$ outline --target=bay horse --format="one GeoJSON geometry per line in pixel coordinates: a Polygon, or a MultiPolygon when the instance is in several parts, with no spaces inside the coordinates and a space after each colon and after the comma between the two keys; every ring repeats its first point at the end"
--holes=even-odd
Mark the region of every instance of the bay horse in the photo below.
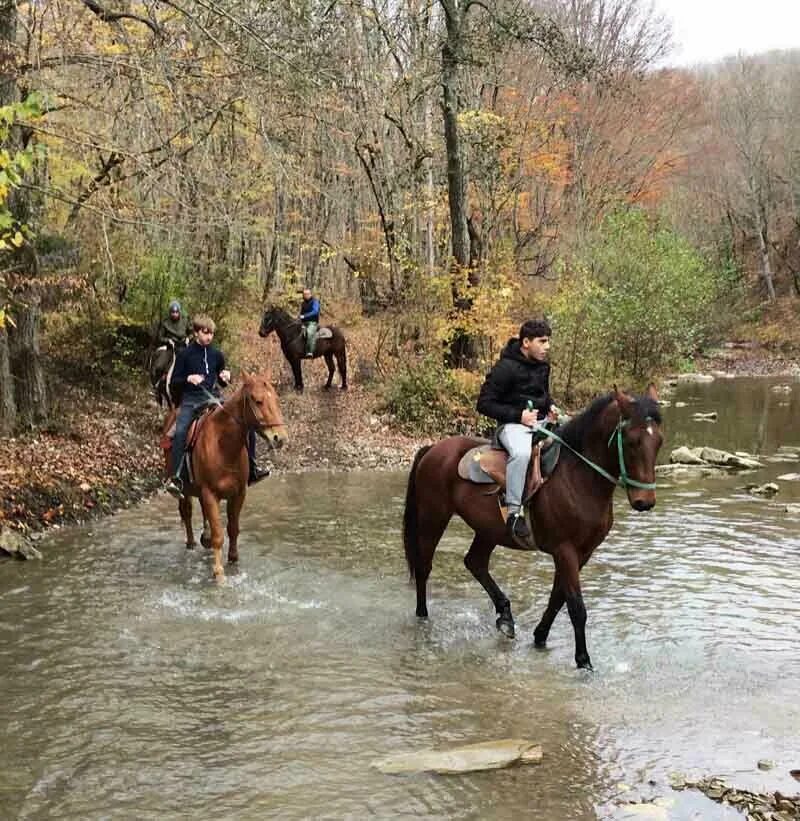
{"type": "MultiPolygon", "coordinates": [[[[302,392],[304,388],[301,363],[305,356],[305,341],[302,323],[297,319],[292,318],[285,310],[275,305],[265,309],[259,329],[259,336],[266,337],[274,330],[280,341],[282,350],[292,369],[296,390],[302,392]]],[[[335,371],[334,362],[335,357],[339,372],[342,390],[347,390],[346,340],[340,329],[334,326],[324,326],[329,328],[332,334],[330,338],[317,338],[313,358],[324,356],[328,371],[328,378],[324,389],[330,389],[335,371]]]]}
{"type": "MultiPolygon", "coordinates": [[[[655,386],[651,384],[644,396],[636,397],[617,390],[594,401],[588,408],[565,425],[557,434],[563,441],[560,458],[552,475],[527,504],[536,547],[554,558],[555,572],[548,604],[534,632],[534,646],[544,648],[553,622],[565,602],[575,635],[575,660],[578,667],[592,669],[584,632],[587,617],[578,574],[613,525],[613,493],[618,483],[625,488],[630,505],[639,512],[655,507],[655,461],[662,442],[661,418],[655,386]]],[[[460,458],[480,442],[464,436],[454,436],[418,450],[409,475],[404,514],[404,547],[411,578],[416,581],[416,616],[427,619],[426,584],[431,571],[434,552],[454,512],[476,532],[463,562],[492,599],[498,616],[495,626],[511,639],[516,632],[510,601],[489,573],[489,558],[497,545],[519,549],[506,530],[496,495],[488,495],[485,487],[460,478],[457,471],[460,458]]]]}
{"type": "MultiPolygon", "coordinates": [[[[241,386],[204,418],[193,445],[191,458],[193,481],[184,484],[184,498],[179,501],[179,511],[186,533],[186,548],[196,547],[192,525],[192,497],[199,497],[204,519],[204,532],[201,542],[214,550],[213,575],[220,580],[224,578],[221,552],[224,539],[220,503],[224,499],[227,503],[228,563],[238,562],[239,517],[245,500],[249,471],[247,443],[249,433],[252,429],[274,449],[281,447],[287,438],[277,395],[268,376],[243,374],[241,386]]],[[[176,408],[167,415],[162,433],[165,438],[177,415],[176,408]]],[[[170,451],[165,448],[167,473],[171,474],[170,451]]]]}

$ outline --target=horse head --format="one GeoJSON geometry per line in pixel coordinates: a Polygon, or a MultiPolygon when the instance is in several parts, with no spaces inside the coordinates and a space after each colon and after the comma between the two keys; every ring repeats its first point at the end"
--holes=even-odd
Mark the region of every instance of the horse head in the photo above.
{"type": "Polygon", "coordinates": [[[663,440],[661,429],[661,418],[656,387],[651,383],[643,396],[637,397],[629,395],[614,388],[613,397],[619,409],[620,418],[609,444],[618,451],[621,484],[625,487],[630,505],[637,511],[647,511],[656,504],[655,483],[655,462],[663,440]]]}
{"type": "Polygon", "coordinates": [[[274,449],[280,448],[289,439],[283,420],[277,394],[272,384],[268,373],[264,374],[252,374],[244,373],[242,393],[245,409],[244,416],[246,423],[274,449]]]}
{"type": "Polygon", "coordinates": [[[272,305],[265,308],[259,329],[259,336],[264,337],[284,326],[291,321],[290,316],[281,307],[272,305]]]}

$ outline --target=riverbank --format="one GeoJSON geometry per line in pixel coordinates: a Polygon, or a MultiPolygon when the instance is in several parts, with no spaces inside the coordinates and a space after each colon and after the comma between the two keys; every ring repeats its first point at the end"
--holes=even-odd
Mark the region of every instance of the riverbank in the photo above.
{"type": "MultiPolygon", "coordinates": [[[[79,523],[126,508],[153,494],[161,485],[163,458],[158,441],[164,413],[151,401],[144,378],[140,384],[118,386],[111,397],[101,399],[81,387],[68,384],[54,385],[54,393],[58,398],[54,421],[44,430],[0,440],[0,527],[34,537],[49,529],[79,523]]],[[[271,453],[263,442],[258,441],[259,462],[269,465],[275,474],[322,470],[348,471],[357,469],[400,470],[408,465],[421,441],[393,431],[387,420],[374,413],[375,395],[358,384],[347,391],[325,391],[313,384],[304,394],[296,394],[289,384],[280,384],[281,404],[291,439],[284,450],[271,453]]]]}
{"type": "MultiPolygon", "coordinates": [[[[123,383],[101,397],[81,387],[66,383],[53,385],[53,394],[58,397],[52,424],[44,430],[0,441],[0,527],[34,537],[52,528],[80,523],[138,503],[161,487],[163,458],[158,443],[163,413],[150,399],[144,376],[137,383],[123,383]]],[[[429,439],[409,436],[395,430],[390,419],[374,410],[379,401],[375,390],[357,382],[347,391],[321,389],[325,366],[318,360],[309,369],[310,383],[303,395],[293,392],[288,371],[280,373],[279,390],[290,441],[283,450],[271,453],[259,439],[259,461],[270,466],[275,474],[312,471],[405,470],[417,449],[429,439]]],[[[695,369],[699,372],[722,371],[740,376],[793,375],[799,371],[796,358],[752,343],[727,343],[696,358],[695,369]]]]}

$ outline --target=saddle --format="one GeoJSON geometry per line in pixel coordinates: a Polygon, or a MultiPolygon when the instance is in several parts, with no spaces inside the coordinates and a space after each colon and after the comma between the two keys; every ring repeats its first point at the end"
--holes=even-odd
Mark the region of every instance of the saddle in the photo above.
{"type": "MultiPolygon", "coordinates": [[[[461,459],[458,466],[458,474],[460,478],[478,484],[491,484],[496,486],[487,492],[502,495],[506,485],[506,468],[508,456],[505,450],[499,449],[488,441],[468,450],[461,459]]],[[[523,502],[525,506],[552,474],[557,464],[560,453],[560,444],[548,439],[536,441],[535,435],[532,439],[532,452],[526,479],[523,502]]]]}
{"type": "MultiPolygon", "coordinates": [[[[327,339],[332,338],[333,332],[331,328],[327,326],[319,326],[316,331],[315,338],[316,340],[323,339],[327,339]]],[[[306,326],[303,326],[302,334],[305,339],[307,335],[307,330],[306,326]]]]}

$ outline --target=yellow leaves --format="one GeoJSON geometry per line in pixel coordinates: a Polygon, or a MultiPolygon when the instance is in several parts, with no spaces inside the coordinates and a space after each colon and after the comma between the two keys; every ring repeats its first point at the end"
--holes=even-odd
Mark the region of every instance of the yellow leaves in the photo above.
{"type": "Polygon", "coordinates": [[[23,236],[20,231],[17,231],[11,239],[11,243],[17,248],[21,247],[25,240],[23,236]]]}

